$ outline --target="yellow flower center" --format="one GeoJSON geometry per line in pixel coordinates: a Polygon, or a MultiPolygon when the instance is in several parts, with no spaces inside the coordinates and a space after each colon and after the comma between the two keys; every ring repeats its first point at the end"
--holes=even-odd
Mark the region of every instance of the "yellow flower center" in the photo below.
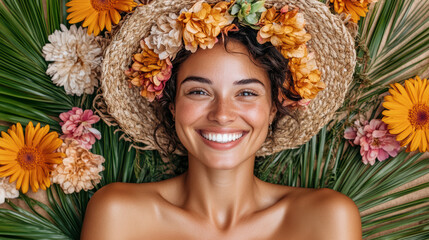
{"type": "Polygon", "coordinates": [[[94,9],[99,12],[108,10],[112,9],[114,4],[115,4],[117,0],[91,0],[91,4],[94,9]]]}
{"type": "Polygon", "coordinates": [[[417,129],[428,129],[429,127],[429,106],[428,106],[424,104],[415,104],[412,109],[410,109],[408,118],[411,124],[412,125],[417,129]]]}
{"type": "Polygon", "coordinates": [[[33,147],[24,146],[18,153],[17,160],[21,167],[26,170],[31,170],[35,168],[41,162],[42,158],[42,157],[39,150],[33,147]]]}

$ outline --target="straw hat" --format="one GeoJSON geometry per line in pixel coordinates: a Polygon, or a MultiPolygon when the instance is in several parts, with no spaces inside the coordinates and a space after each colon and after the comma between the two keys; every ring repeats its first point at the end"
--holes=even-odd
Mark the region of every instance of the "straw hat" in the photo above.
{"type": "MultiPolygon", "coordinates": [[[[268,138],[261,148],[257,153],[257,156],[266,156],[285,149],[294,148],[305,143],[333,118],[336,110],[342,105],[355,67],[356,55],[354,48],[354,40],[339,17],[332,14],[327,6],[315,0],[267,0],[265,4],[266,9],[274,5],[278,9],[286,5],[293,7],[298,7],[304,15],[307,31],[311,36],[311,40],[307,43],[310,49],[315,53],[317,64],[326,87],[323,91],[319,92],[316,98],[312,100],[307,110],[298,112],[296,116],[298,122],[287,115],[279,121],[272,138],[268,138]]],[[[194,0],[156,0],[151,3],[137,8],[133,14],[124,22],[105,51],[102,72],[101,86],[102,92],[95,101],[95,106],[101,113],[103,119],[110,124],[117,123],[132,141],[145,144],[144,149],[153,149],[160,150],[155,142],[154,135],[154,129],[160,121],[155,117],[153,105],[140,95],[138,88],[129,88],[124,71],[129,68],[133,54],[137,51],[141,39],[148,36],[152,25],[161,15],[173,12],[178,15],[183,8],[189,9],[198,1],[194,0]]],[[[168,142],[169,136],[159,132],[158,137],[161,143],[168,142]]],[[[214,3],[219,1],[208,0],[207,3],[214,3]]]]}

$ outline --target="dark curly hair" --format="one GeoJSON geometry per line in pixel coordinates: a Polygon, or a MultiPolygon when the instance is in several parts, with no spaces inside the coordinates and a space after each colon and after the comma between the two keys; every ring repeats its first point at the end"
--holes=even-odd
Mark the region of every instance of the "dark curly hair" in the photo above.
{"type": "MultiPolygon", "coordinates": [[[[278,99],[279,90],[288,98],[295,101],[301,100],[301,96],[292,94],[289,90],[283,87],[283,82],[287,81],[289,86],[293,86],[292,78],[288,66],[288,60],[284,58],[280,52],[269,42],[263,44],[257,43],[257,31],[247,26],[243,26],[236,23],[240,31],[234,31],[228,32],[228,35],[220,34],[219,41],[223,41],[224,47],[227,52],[238,54],[243,54],[238,52],[234,52],[227,48],[228,41],[238,41],[247,47],[252,62],[256,65],[266,70],[268,74],[271,84],[271,91],[272,101],[277,108],[277,113],[272,124],[273,131],[275,131],[278,120],[286,115],[293,116],[289,109],[283,106],[278,99]]],[[[162,98],[155,103],[156,113],[160,123],[155,129],[154,136],[157,145],[168,154],[173,153],[176,149],[185,152],[175,131],[173,117],[170,108],[170,104],[175,104],[177,74],[181,65],[192,53],[183,48],[178,53],[172,64],[173,66],[171,78],[166,83],[162,98]],[[163,131],[171,137],[168,146],[163,146],[159,143],[156,132],[163,131]]]]}

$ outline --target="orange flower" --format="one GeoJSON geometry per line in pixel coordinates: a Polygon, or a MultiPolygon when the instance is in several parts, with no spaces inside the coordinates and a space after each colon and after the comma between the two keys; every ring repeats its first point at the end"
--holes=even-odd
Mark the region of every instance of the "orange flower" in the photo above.
{"type": "Polygon", "coordinates": [[[217,37],[221,32],[222,28],[232,23],[233,17],[228,14],[227,11],[230,5],[230,2],[219,2],[213,7],[203,1],[199,1],[193,5],[191,9],[187,12],[182,12],[178,18],[178,22],[182,24],[183,28],[183,39],[185,44],[185,48],[193,53],[198,49],[198,45],[201,49],[212,48],[217,41],[217,37]]]}
{"type": "Polygon", "coordinates": [[[352,21],[356,23],[360,20],[360,17],[365,17],[367,12],[368,12],[368,4],[373,3],[371,2],[375,2],[378,0],[330,0],[331,3],[334,3],[334,8],[335,12],[339,13],[339,14],[343,12],[347,14],[350,14],[351,16],[352,21]]]}
{"type": "Polygon", "coordinates": [[[305,44],[311,37],[304,28],[305,23],[303,13],[298,13],[298,9],[294,9],[289,12],[287,5],[280,10],[277,10],[273,7],[262,13],[259,25],[263,26],[258,32],[257,39],[260,44],[270,41],[274,47],[279,47],[282,54],[285,58],[298,57],[303,57],[305,44]]]}
{"type": "MultiPolygon", "coordinates": [[[[294,87],[290,90],[295,93],[299,95],[304,99],[312,99],[316,97],[317,93],[325,88],[325,84],[321,80],[321,72],[317,69],[316,62],[314,58],[314,53],[307,54],[307,50],[305,50],[305,57],[301,58],[291,58],[289,61],[289,65],[292,75],[294,82],[294,87]]],[[[289,87],[284,85],[285,88],[289,87]]]]}
{"type": "Polygon", "coordinates": [[[88,36],[92,33],[96,36],[105,28],[109,31],[111,31],[112,21],[114,24],[118,24],[121,18],[121,17],[118,11],[122,11],[129,12],[138,5],[132,0],[72,0],[65,5],[68,7],[67,12],[70,14],[66,17],[70,24],[78,23],[85,20],[82,25],[84,27],[88,27],[88,36]]]}
{"type": "Polygon", "coordinates": [[[134,62],[129,70],[128,69],[125,73],[129,78],[130,83],[133,85],[141,88],[140,92],[141,96],[146,97],[149,101],[153,101],[156,97],[160,98],[166,82],[171,76],[172,64],[169,58],[163,59],[165,60],[160,60],[157,54],[148,48],[143,39],[140,43],[142,49],[141,53],[134,54],[133,57],[134,62]]]}
{"type": "Polygon", "coordinates": [[[1,132],[0,145],[0,177],[10,177],[10,182],[16,181],[16,189],[21,189],[23,193],[27,192],[30,186],[33,192],[37,192],[39,188],[45,189],[50,186],[50,174],[54,169],[54,164],[60,164],[65,155],[55,151],[60,147],[63,142],[58,136],[58,132],[53,132],[49,133],[49,125],[41,128],[40,123],[34,128],[32,121],[25,127],[25,136],[21,124],[14,125],[7,131],[9,133],[1,132]]]}

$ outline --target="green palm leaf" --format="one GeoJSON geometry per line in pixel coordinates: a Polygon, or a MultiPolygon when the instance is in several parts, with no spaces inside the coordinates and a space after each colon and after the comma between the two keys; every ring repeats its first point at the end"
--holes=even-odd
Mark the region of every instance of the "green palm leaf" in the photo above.
{"type": "Polygon", "coordinates": [[[360,47],[357,55],[363,60],[356,68],[357,76],[361,81],[357,81],[352,85],[351,92],[360,90],[361,95],[357,99],[358,105],[363,105],[370,99],[376,98],[387,90],[387,85],[394,82],[402,82],[406,79],[422,74],[429,66],[429,21],[427,13],[427,9],[429,9],[429,1],[399,0],[384,1],[380,1],[375,4],[374,8],[360,24],[360,47]],[[369,86],[362,85],[362,81],[367,82],[369,86]]]}
{"type": "MultiPolygon", "coordinates": [[[[60,230],[57,226],[47,219],[39,214],[35,211],[31,212],[25,210],[17,206],[11,202],[8,203],[14,210],[0,209],[0,231],[2,239],[71,239],[60,230]]],[[[33,199],[31,206],[34,206],[35,202],[33,199]]],[[[43,205],[40,202],[39,205],[43,205]]]]}
{"type": "MultiPolygon", "coordinates": [[[[41,49],[47,41],[48,35],[59,26],[61,19],[58,14],[62,12],[64,3],[60,1],[46,1],[46,20],[42,0],[29,1],[21,0],[4,0],[0,7],[0,49],[1,53],[0,58],[0,116],[3,122],[8,122],[12,123],[21,122],[25,124],[29,121],[36,121],[45,124],[50,124],[54,130],[59,130],[58,122],[54,120],[60,113],[69,109],[73,106],[73,101],[71,97],[67,96],[62,88],[54,86],[49,78],[45,73],[47,68],[47,64],[42,56],[41,49]]],[[[2,128],[4,131],[7,127],[2,128]]]]}

